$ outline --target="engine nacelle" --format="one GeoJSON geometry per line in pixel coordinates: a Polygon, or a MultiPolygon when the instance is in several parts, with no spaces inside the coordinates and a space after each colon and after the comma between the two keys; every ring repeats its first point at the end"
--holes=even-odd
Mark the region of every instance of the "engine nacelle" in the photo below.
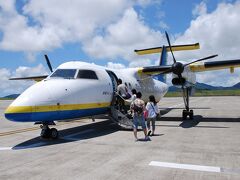
{"type": "Polygon", "coordinates": [[[196,74],[190,71],[189,67],[185,67],[183,72],[182,74],[182,78],[180,79],[177,74],[172,73],[172,84],[176,86],[181,86],[182,83],[184,87],[189,87],[193,86],[196,82],[196,74]]]}

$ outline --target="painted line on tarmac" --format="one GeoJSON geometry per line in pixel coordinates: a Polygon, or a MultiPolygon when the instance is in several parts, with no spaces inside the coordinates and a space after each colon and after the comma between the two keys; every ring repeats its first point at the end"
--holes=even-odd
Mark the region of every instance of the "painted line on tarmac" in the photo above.
{"type": "Polygon", "coordinates": [[[32,128],[19,129],[11,131],[5,132],[0,133],[0,136],[5,136],[15,134],[24,132],[33,131],[39,129],[39,127],[30,127],[32,128]]]}
{"type": "Polygon", "coordinates": [[[155,166],[169,168],[181,169],[192,170],[198,171],[215,172],[219,172],[217,173],[221,172],[221,168],[220,167],[208,166],[195,165],[187,164],[170,163],[166,162],[151,161],[149,164],[151,166],[155,166]]]}
{"type": "Polygon", "coordinates": [[[12,147],[0,147],[0,151],[8,150],[12,150],[12,147]]]}
{"type": "Polygon", "coordinates": [[[31,148],[38,147],[42,146],[46,144],[45,142],[40,142],[38,143],[37,143],[25,146],[10,147],[0,147],[0,151],[11,150],[19,150],[31,148]]]}
{"type": "MultiPolygon", "coordinates": [[[[32,128],[27,128],[14,130],[5,132],[0,132],[0,137],[3,136],[11,135],[20,133],[24,132],[35,131],[33,130],[38,130],[41,128],[37,127],[30,127],[32,128]]],[[[55,126],[60,126],[62,125],[76,123],[76,122],[78,123],[82,121],[76,120],[78,121],[63,122],[61,122],[55,126]]]]}

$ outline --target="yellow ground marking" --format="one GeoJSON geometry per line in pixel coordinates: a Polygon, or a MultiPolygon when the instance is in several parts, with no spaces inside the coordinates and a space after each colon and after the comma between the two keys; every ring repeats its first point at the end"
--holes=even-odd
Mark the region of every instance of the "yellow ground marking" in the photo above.
{"type": "MultiPolygon", "coordinates": [[[[14,130],[5,132],[0,132],[0,137],[3,136],[11,135],[20,133],[25,132],[27,132],[37,130],[41,128],[39,127],[30,127],[32,128],[27,128],[14,130]]],[[[60,122],[55,126],[61,126],[66,124],[79,123],[79,122],[86,123],[86,120],[85,122],[83,118],[83,121],[79,120],[71,121],[64,122],[60,122]]]]}

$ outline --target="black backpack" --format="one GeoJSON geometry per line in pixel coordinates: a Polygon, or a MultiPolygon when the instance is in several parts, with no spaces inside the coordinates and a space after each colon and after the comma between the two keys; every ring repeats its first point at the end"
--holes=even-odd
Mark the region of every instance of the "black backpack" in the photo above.
{"type": "Polygon", "coordinates": [[[134,102],[133,107],[133,109],[135,113],[140,114],[144,113],[143,112],[143,107],[137,106],[134,102]]]}

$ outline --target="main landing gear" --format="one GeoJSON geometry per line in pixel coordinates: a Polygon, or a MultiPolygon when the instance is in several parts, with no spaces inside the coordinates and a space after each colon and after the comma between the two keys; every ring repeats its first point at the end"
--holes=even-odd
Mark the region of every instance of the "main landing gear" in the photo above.
{"type": "Polygon", "coordinates": [[[39,127],[42,129],[40,136],[43,138],[48,139],[57,139],[59,134],[58,135],[58,130],[56,128],[52,128],[50,129],[48,125],[49,124],[43,124],[39,127]]]}
{"type": "Polygon", "coordinates": [[[187,117],[192,120],[194,115],[193,110],[190,110],[189,107],[189,98],[190,90],[192,89],[188,88],[183,88],[183,97],[186,110],[185,108],[182,113],[182,118],[183,120],[187,119],[187,117]]]}
{"type": "Polygon", "coordinates": [[[194,116],[193,111],[194,110],[186,111],[188,110],[183,110],[182,115],[182,119],[184,119],[182,120],[187,119],[188,115],[190,120],[191,119],[192,121],[193,117],[193,114],[194,116]]]}

